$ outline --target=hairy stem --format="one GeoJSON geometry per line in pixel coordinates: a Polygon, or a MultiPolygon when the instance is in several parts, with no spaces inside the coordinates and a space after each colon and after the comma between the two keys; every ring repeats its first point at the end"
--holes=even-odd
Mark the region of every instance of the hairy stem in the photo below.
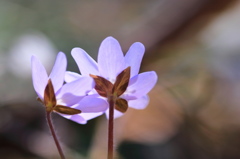
{"type": "Polygon", "coordinates": [[[114,121],[114,101],[111,97],[108,102],[109,102],[109,115],[108,130],[108,159],[113,159],[114,150],[113,149],[113,137],[114,121]]]}
{"type": "Polygon", "coordinates": [[[50,130],[53,137],[59,153],[61,157],[61,159],[65,159],[65,157],[62,150],[58,140],[55,132],[54,129],[51,118],[51,112],[46,112],[47,116],[47,120],[49,127],[50,130]]]}

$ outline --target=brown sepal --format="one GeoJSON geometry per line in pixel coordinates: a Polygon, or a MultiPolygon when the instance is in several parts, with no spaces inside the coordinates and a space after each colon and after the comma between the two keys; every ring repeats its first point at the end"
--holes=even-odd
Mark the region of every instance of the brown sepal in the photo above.
{"type": "Polygon", "coordinates": [[[128,107],[128,102],[124,99],[122,98],[118,98],[115,103],[115,109],[123,113],[125,113],[127,111],[128,107]]]}
{"type": "Polygon", "coordinates": [[[48,81],[48,83],[46,87],[45,86],[44,95],[44,104],[46,107],[49,112],[56,104],[56,99],[53,86],[50,78],[48,81]]]}
{"type": "Polygon", "coordinates": [[[90,75],[94,80],[96,84],[95,85],[95,89],[98,93],[100,96],[107,97],[112,93],[113,85],[111,82],[102,77],[95,75],[91,75],[90,73],[90,75]]]}
{"type": "Polygon", "coordinates": [[[44,105],[44,102],[38,97],[35,99],[42,104],[44,105]]]}
{"type": "Polygon", "coordinates": [[[69,107],[60,105],[58,105],[54,107],[54,111],[58,112],[59,113],[69,115],[74,115],[82,113],[81,112],[81,110],[69,107]]]}
{"type": "Polygon", "coordinates": [[[113,87],[112,93],[117,95],[118,97],[123,94],[126,90],[127,89],[130,77],[130,66],[128,67],[121,72],[117,77],[113,87]]]}

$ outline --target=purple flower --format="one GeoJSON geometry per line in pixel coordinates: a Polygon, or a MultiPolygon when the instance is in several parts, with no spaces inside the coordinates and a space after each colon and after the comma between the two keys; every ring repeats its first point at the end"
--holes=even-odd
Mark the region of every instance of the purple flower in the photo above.
{"type": "MultiPolygon", "coordinates": [[[[142,43],[138,42],[135,43],[134,42],[124,57],[121,47],[117,40],[112,37],[107,37],[101,44],[99,49],[98,58],[98,63],[95,62],[83,49],[79,48],[74,48],[72,51],[72,55],[76,62],[79,68],[81,75],[71,72],[67,72],[65,76],[66,83],[67,82],[75,81],[81,77],[88,77],[90,74],[99,76],[104,78],[109,81],[113,84],[115,83],[118,75],[122,72],[126,70],[130,65],[130,79],[127,88],[123,94],[119,98],[125,99],[130,107],[137,109],[143,109],[147,106],[149,102],[149,97],[148,99],[147,93],[153,88],[157,81],[157,76],[154,71],[146,72],[138,74],[139,72],[140,66],[145,49],[142,43]]],[[[114,111],[115,118],[121,116],[123,113],[115,109],[114,111]]],[[[97,94],[96,90],[92,90],[90,94],[97,94]]],[[[109,112],[107,109],[106,113],[107,117],[109,112]]]]}
{"type": "Polygon", "coordinates": [[[57,56],[55,63],[51,72],[49,76],[48,76],[46,71],[44,67],[38,59],[33,55],[31,59],[32,69],[32,75],[33,85],[36,92],[40,101],[45,105],[47,111],[51,112],[53,111],[58,113],[64,117],[74,121],[78,123],[85,124],[89,120],[97,116],[102,114],[108,107],[107,103],[103,100],[90,95],[86,96],[89,92],[93,89],[94,85],[93,79],[90,77],[82,77],[72,82],[63,85],[64,81],[65,71],[66,73],[67,62],[66,57],[64,53],[60,52],[57,56]]]}

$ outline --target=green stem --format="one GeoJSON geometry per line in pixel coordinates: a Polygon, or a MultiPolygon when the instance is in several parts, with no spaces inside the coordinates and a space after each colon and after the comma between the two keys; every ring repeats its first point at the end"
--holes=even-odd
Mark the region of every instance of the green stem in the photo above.
{"type": "Polygon", "coordinates": [[[113,145],[113,137],[114,121],[114,101],[111,97],[108,102],[109,102],[109,115],[108,130],[108,159],[113,159],[113,152],[114,154],[113,145]]]}
{"type": "Polygon", "coordinates": [[[61,159],[65,159],[64,155],[58,140],[55,132],[54,129],[51,118],[51,112],[46,112],[48,125],[49,125],[49,128],[53,137],[59,153],[61,157],[61,159]]]}

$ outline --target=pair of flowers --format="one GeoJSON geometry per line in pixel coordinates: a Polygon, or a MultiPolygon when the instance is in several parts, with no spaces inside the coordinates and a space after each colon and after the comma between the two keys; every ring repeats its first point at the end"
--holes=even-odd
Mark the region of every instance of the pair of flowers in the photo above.
{"type": "Polygon", "coordinates": [[[145,49],[142,43],[137,42],[132,45],[124,57],[124,55],[117,40],[112,37],[107,37],[100,45],[97,64],[82,48],[74,48],[71,53],[77,64],[82,75],[72,72],[66,71],[67,63],[66,56],[63,52],[58,53],[54,66],[49,76],[40,61],[33,55],[31,60],[32,66],[32,73],[33,85],[39,99],[45,106],[47,111],[51,112],[54,111],[66,118],[81,124],[85,124],[89,120],[106,113],[107,118],[109,115],[109,106],[108,102],[109,98],[114,98],[115,104],[114,117],[120,117],[127,110],[128,106],[137,109],[144,109],[148,104],[149,100],[147,93],[153,88],[157,81],[157,74],[153,71],[138,74],[140,66],[145,49]]]}

